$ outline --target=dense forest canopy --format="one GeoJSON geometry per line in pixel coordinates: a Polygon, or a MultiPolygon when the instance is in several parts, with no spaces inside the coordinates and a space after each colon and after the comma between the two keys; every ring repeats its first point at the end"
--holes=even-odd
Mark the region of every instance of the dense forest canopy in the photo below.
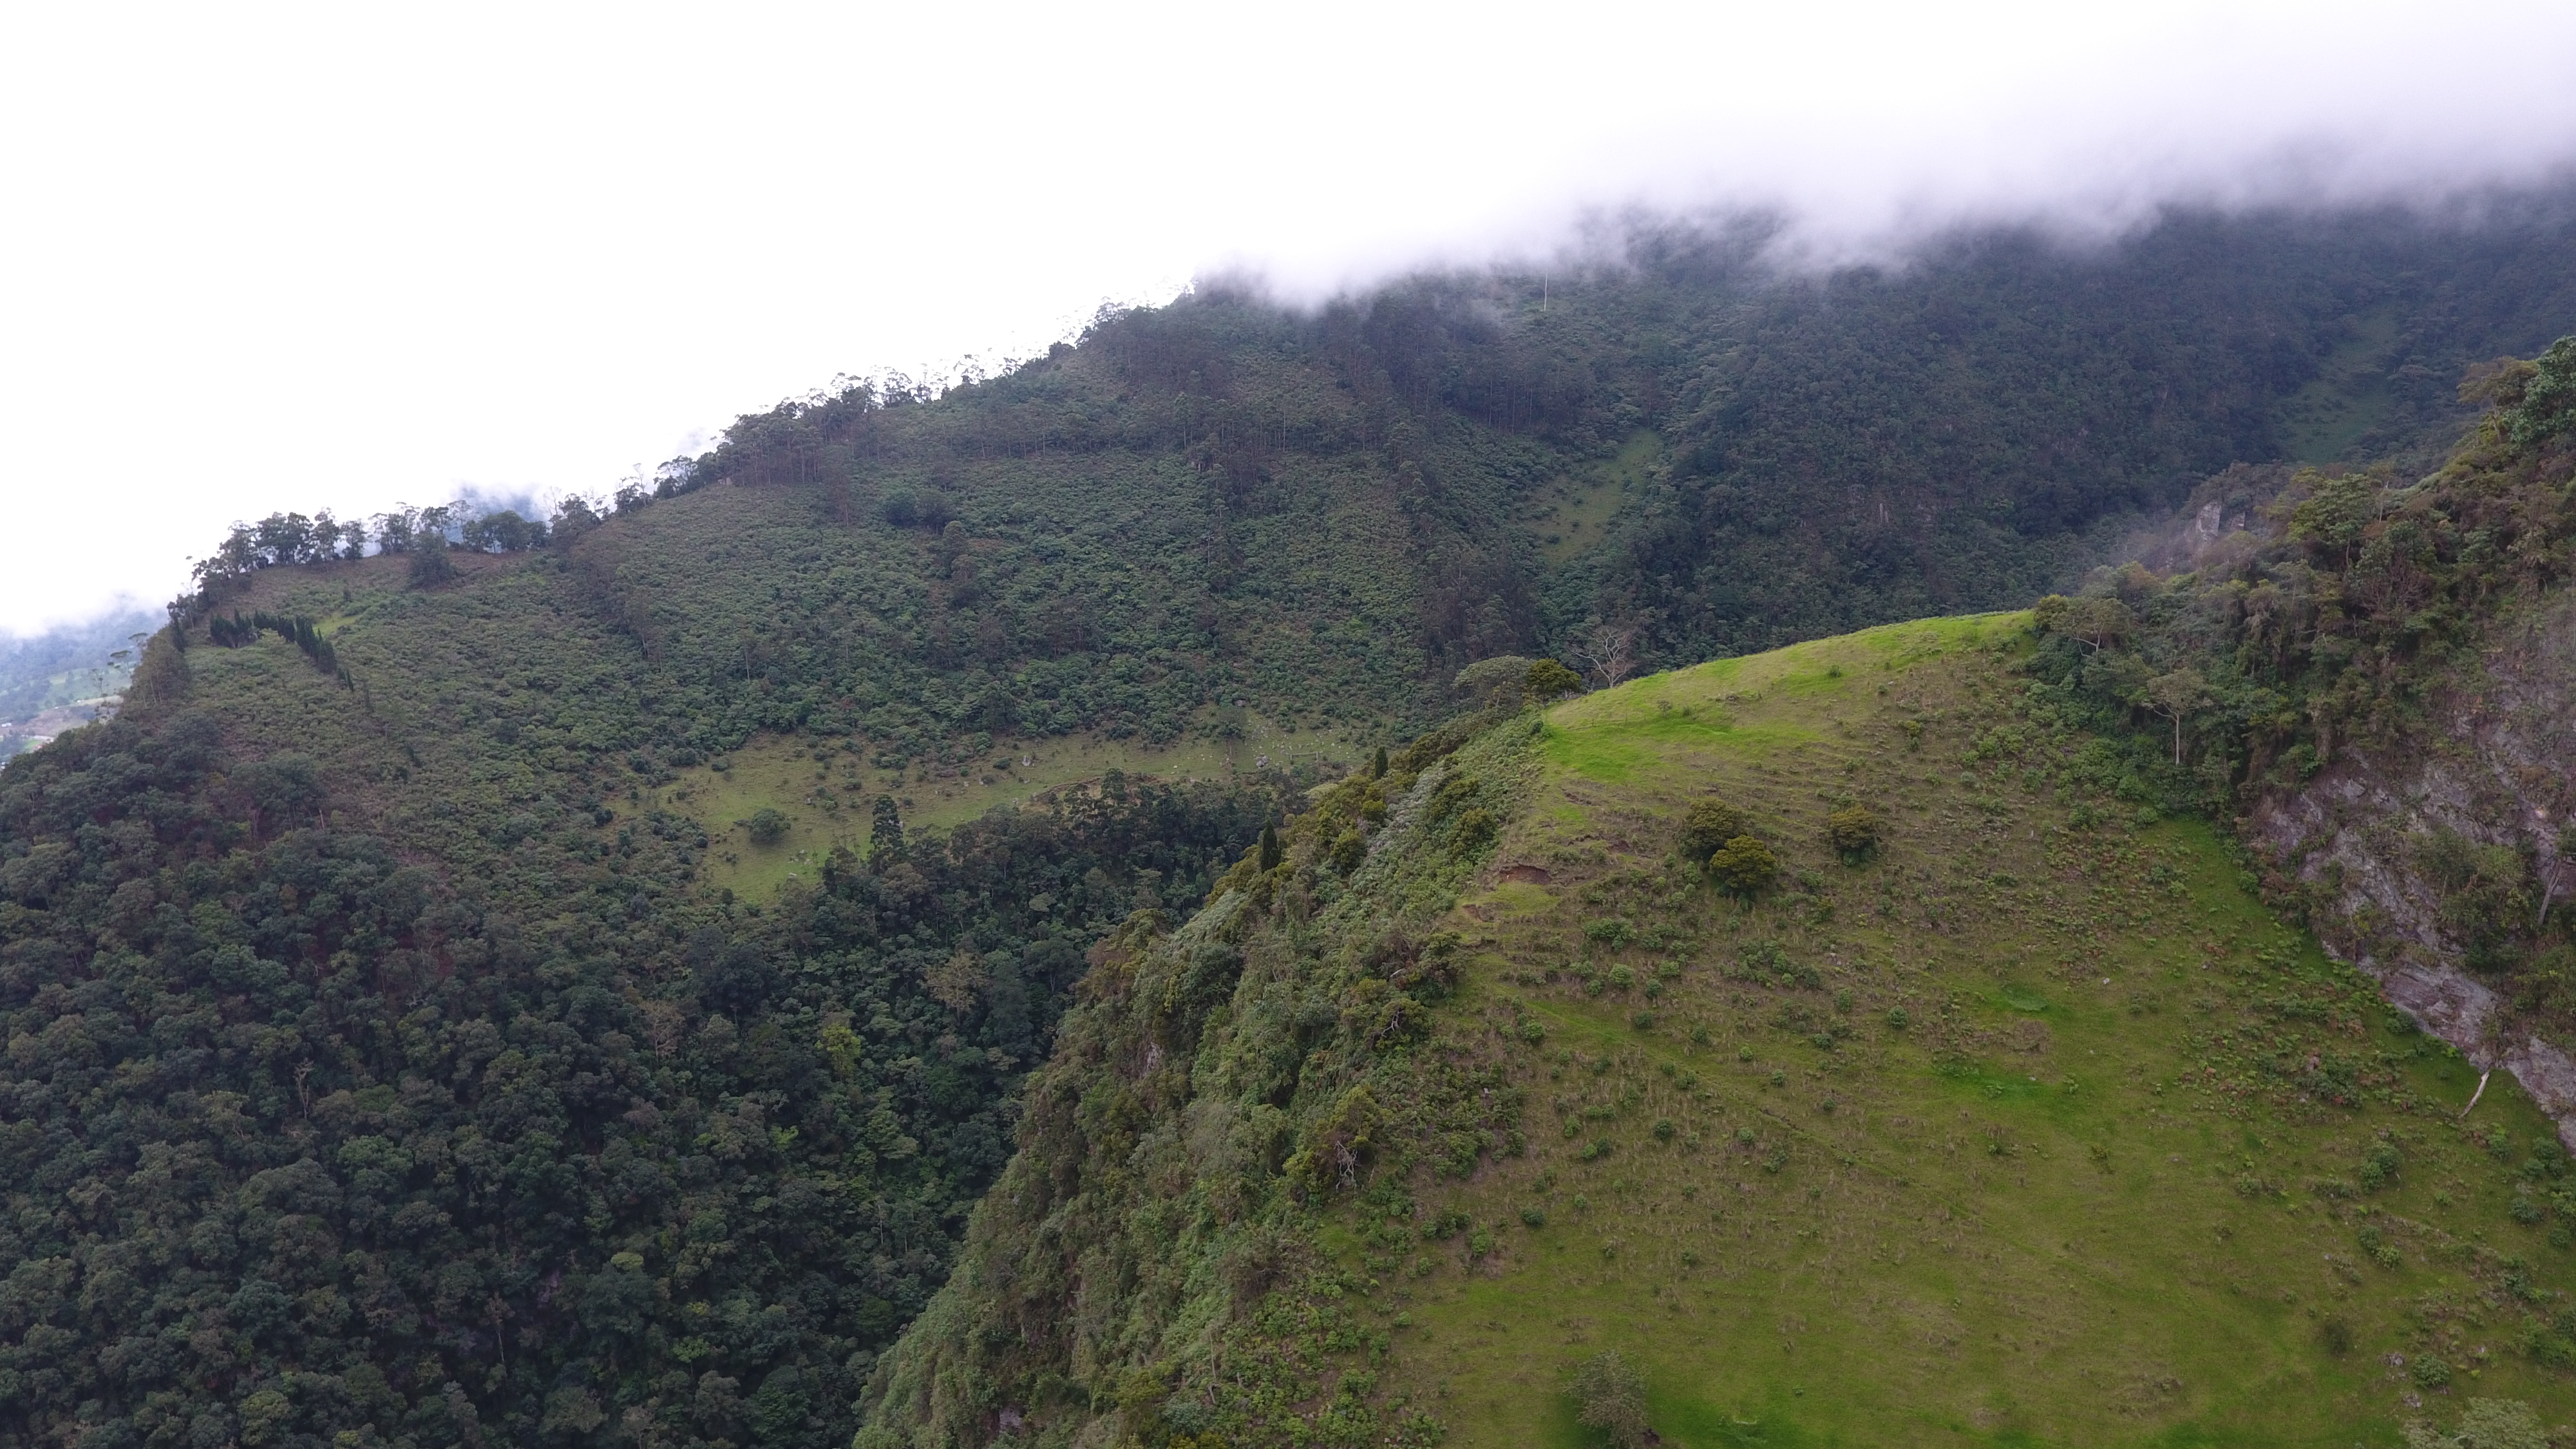
{"type": "Polygon", "coordinates": [[[1023,1082],[1102,940],[1123,922],[1184,913],[1319,781],[1469,704],[1449,683],[1470,662],[1560,656],[1596,680],[1889,619],[2028,600],[2066,586],[2231,463],[2439,451],[2466,417],[2453,388],[2469,362],[2539,349],[2576,311],[2576,228],[2540,206],[2471,231],[2404,218],[2174,217],[2116,247],[2073,252],[2018,234],[1957,238],[1901,267],[1801,276],[1767,263],[1759,235],[1642,228],[1616,261],[1552,275],[1426,275],[1305,312],[1211,285],[1167,307],[1110,314],[1047,357],[941,394],[858,386],[741,419],[713,452],[545,520],[438,508],[351,522],[284,512],[235,531],[143,657],[125,714],[0,771],[0,1263],[0,1443],[847,1442],[870,1364],[948,1272],[970,1206],[1006,1158],[1023,1082]],[[773,897],[739,899],[712,879],[710,825],[668,804],[671,785],[758,743],[792,761],[808,812],[870,816],[866,847],[824,854],[773,897]],[[1256,727],[1283,768],[1243,767],[1221,782],[1105,777],[946,831],[906,830],[899,797],[925,779],[1008,770],[1031,741],[1228,739],[1256,727]]]}
{"type": "Polygon", "coordinates": [[[117,1442],[526,1440],[541,1426],[583,1434],[642,1405],[707,1438],[802,1443],[842,1438],[870,1360],[937,1284],[962,1215],[1007,1155],[1017,1078],[1038,1060],[1095,933],[1135,907],[1139,879],[1203,892],[1211,857],[1255,827],[1270,807],[1257,791],[1124,786],[909,846],[897,836],[758,916],[705,906],[642,908],[636,890],[672,885],[673,857],[620,842],[586,870],[580,828],[549,856],[572,877],[552,901],[498,901],[410,863],[377,837],[324,828],[310,762],[228,758],[217,721],[197,711],[83,731],[0,781],[0,818],[13,848],[0,874],[0,987],[13,1009],[3,1144],[13,1212],[0,1230],[3,1422],[16,1442],[56,1441],[81,1423],[117,1442]]]}

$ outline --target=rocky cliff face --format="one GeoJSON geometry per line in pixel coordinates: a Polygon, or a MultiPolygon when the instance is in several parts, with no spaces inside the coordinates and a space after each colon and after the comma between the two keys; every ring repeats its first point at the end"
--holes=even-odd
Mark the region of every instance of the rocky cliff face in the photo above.
{"type": "Polygon", "coordinates": [[[2315,926],[2325,945],[2380,981],[2391,1002],[2487,1070],[2509,1070],[2558,1122],[2561,1140],[2576,1151],[2576,1054],[2548,1036],[2529,1004],[2546,932],[2576,892],[2576,859],[2566,859],[2576,823],[2576,598],[2561,592],[2493,627],[2481,659],[2467,661],[2419,737],[2397,745],[2349,749],[2297,792],[2269,798],[2255,813],[2249,838],[2313,893],[2315,926]]]}

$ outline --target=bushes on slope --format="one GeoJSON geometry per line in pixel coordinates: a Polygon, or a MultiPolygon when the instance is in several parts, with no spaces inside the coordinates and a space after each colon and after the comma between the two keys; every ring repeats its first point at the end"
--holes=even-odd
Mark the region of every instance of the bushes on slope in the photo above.
{"type": "Polygon", "coordinates": [[[1382,780],[1362,775],[1326,792],[1279,831],[1279,861],[1265,869],[1256,846],[1186,925],[1142,914],[1098,947],[1053,1059],[1030,1082],[1016,1156],[976,1213],[959,1271],[875,1380],[881,1400],[862,1444],[896,1443],[916,1431],[983,1443],[1002,1414],[1044,1443],[1067,1442],[1100,1417],[1147,1443],[1428,1444],[1438,1427],[1415,1410],[1374,1401],[1366,1372],[1337,1372],[1373,1340],[1347,1304],[1367,1285],[1346,1280],[1312,1244],[1313,1213],[1350,1196],[1410,1220],[1408,1185],[1417,1175],[1472,1172],[1480,1155],[1515,1150],[1519,1097],[1468,1043],[1445,1036],[1424,1007],[1444,991],[1453,938],[1423,937],[1418,920],[1437,912],[1484,851],[1455,827],[1474,812],[1506,816],[1528,730],[1508,722],[1469,742],[1443,736],[1393,758],[1382,780]],[[1378,791],[1389,805],[1364,870],[1346,878],[1325,857],[1378,791]]]}

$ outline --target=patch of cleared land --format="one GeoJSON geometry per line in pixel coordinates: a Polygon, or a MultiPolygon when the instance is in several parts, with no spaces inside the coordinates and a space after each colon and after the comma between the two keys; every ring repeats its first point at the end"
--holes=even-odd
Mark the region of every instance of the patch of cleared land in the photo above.
{"type": "Polygon", "coordinates": [[[693,819],[710,837],[705,869],[711,882],[757,900],[791,879],[813,877],[835,845],[865,851],[877,796],[895,797],[906,832],[949,829],[995,809],[1025,806],[1048,792],[1092,785],[1113,770],[1144,779],[1178,782],[1227,778],[1239,772],[1317,762],[1346,766],[1360,759],[1359,747],[1342,737],[1307,731],[1289,734],[1255,718],[1238,741],[1185,740],[1165,749],[1093,735],[999,742],[973,765],[888,772],[865,764],[872,751],[867,742],[767,735],[715,762],[679,772],[676,782],[657,792],[654,803],[693,819]],[[779,810],[789,822],[785,836],[770,846],[755,845],[748,823],[764,807],[779,810]]]}

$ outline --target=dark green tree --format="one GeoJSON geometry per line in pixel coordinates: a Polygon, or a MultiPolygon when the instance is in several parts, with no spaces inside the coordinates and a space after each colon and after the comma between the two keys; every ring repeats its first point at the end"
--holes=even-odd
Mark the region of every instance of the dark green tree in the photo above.
{"type": "Polygon", "coordinates": [[[1569,694],[1580,692],[1582,688],[1582,677],[1568,666],[1552,658],[1545,658],[1530,663],[1524,678],[1524,693],[1532,704],[1543,704],[1569,694]]]}
{"type": "Polygon", "coordinates": [[[1749,823],[1742,809],[1722,800],[1705,799],[1692,804],[1685,815],[1679,845],[1683,854],[1692,861],[1702,862],[1732,839],[1747,833],[1749,823]]]}
{"type": "Polygon", "coordinates": [[[895,799],[891,795],[881,794],[873,801],[871,827],[867,858],[872,867],[901,858],[904,847],[904,832],[895,799]]]}
{"type": "Polygon", "coordinates": [[[1826,825],[1826,839],[1829,846],[1847,862],[1858,862],[1876,851],[1879,843],[1879,821],[1875,814],[1865,806],[1854,804],[1828,814],[1826,825]]]}
{"type": "Polygon", "coordinates": [[[2517,446],[2532,447],[2576,427],[2576,336],[2560,337],[2537,359],[2522,386],[2521,397],[2505,417],[2507,436],[2517,446]]]}
{"type": "Polygon", "coordinates": [[[2307,477],[2308,496],[2291,510],[2290,537],[2308,544],[2343,567],[2349,567],[2369,525],[2378,517],[2381,488],[2378,481],[2365,475],[2353,474],[2327,478],[2307,477]]]}
{"type": "Polygon", "coordinates": [[[436,588],[452,581],[458,573],[443,536],[435,533],[425,533],[417,537],[411,547],[407,576],[410,586],[416,589],[436,588]]]}
{"type": "Polygon", "coordinates": [[[1734,895],[1750,898],[1770,886],[1780,872],[1776,854],[1762,841],[1745,834],[1729,840],[1709,857],[1708,867],[1711,877],[1725,890],[1734,895]]]}

